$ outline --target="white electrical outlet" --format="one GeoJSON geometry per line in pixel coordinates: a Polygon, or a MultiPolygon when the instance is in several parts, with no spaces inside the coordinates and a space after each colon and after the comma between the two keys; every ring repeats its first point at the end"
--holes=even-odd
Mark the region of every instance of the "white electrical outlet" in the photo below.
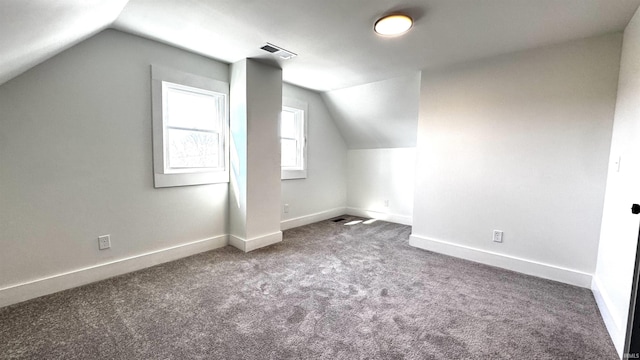
{"type": "Polygon", "coordinates": [[[385,207],[389,207],[389,200],[384,200],[384,205],[385,207]]]}
{"type": "Polygon", "coordinates": [[[99,250],[103,250],[108,249],[111,247],[110,240],[110,235],[108,235],[98,236],[99,250]]]}
{"type": "Polygon", "coordinates": [[[284,204],[283,211],[284,213],[288,213],[289,211],[289,204],[284,204]]]}
{"type": "Polygon", "coordinates": [[[501,243],[503,240],[503,231],[499,230],[494,230],[493,233],[493,241],[501,243]]]}

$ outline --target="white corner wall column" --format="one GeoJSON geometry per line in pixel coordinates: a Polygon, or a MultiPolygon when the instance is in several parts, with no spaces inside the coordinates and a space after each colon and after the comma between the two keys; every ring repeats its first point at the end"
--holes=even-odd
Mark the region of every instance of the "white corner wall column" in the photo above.
{"type": "Polygon", "coordinates": [[[231,139],[229,208],[230,232],[230,244],[246,252],[282,241],[282,233],[280,227],[281,184],[279,126],[280,113],[282,109],[282,70],[250,59],[246,59],[231,65],[230,118],[231,139]]]}

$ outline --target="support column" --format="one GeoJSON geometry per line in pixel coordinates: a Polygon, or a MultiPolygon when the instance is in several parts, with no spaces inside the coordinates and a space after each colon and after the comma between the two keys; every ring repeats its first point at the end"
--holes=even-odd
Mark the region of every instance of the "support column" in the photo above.
{"type": "Polygon", "coordinates": [[[282,104],[282,70],[250,59],[246,59],[231,65],[230,111],[231,149],[230,164],[231,162],[229,200],[230,244],[246,252],[282,241],[280,205],[281,199],[279,120],[282,104]]]}

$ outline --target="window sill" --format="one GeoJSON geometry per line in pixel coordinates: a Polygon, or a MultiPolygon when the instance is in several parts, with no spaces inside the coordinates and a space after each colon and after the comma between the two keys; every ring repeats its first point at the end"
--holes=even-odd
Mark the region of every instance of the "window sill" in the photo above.
{"type": "Polygon", "coordinates": [[[229,171],[218,171],[216,172],[186,173],[166,174],[154,173],[154,187],[157,188],[186,186],[223,183],[229,183],[229,171]]]}
{"type": "Polygon", "coordinates": [[[281,170],[281,180],[307,179],[307,170],[281,170]]]}

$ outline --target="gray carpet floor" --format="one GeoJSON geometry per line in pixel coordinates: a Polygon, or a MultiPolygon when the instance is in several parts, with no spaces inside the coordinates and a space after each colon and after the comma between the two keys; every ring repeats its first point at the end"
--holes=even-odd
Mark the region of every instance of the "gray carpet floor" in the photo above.
{"type": "Polygon", "coordinates": [[[407,245],[411,227],[379,221],[369,225],[344,226],[342,222],[325,221],[285,231],[282,243],[246,254],[228,247],[0,309],[0,358],[5,359],[395,359],[616,359],[616,354],[589,290],[507,271],[413,248],[407,245]]]}

